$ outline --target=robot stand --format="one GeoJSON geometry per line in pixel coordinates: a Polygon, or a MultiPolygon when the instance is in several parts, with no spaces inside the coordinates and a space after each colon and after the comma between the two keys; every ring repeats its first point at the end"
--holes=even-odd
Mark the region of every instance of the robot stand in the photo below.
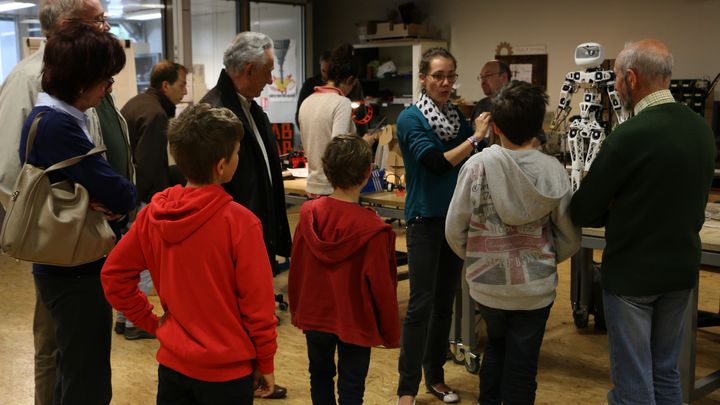
{"type": "Polygon", "coordinates": [[[465,275],[465,269],[463,268],[461,279],[460,287],[456,295],[449,340],[450,344],[449,348],[451,357],[456,364],[464,365],[467,371],[473,374],[477,374],[480,369],[480,363],[482,355],[477,352],[479,343],[477,327],[481,319],[480,315],[476,311],[475,301],[471,297],[469,293],[469,287],[465,275]]]}

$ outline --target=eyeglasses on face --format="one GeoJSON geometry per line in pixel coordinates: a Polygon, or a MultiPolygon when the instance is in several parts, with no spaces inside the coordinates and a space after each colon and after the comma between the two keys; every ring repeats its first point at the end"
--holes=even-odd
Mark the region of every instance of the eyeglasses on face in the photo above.
{"type": "Polygon", "coordinates": [[[459,76],[459,75],[454,73],[452,74],[446,75],[438,73],[434,74],[429,75],[433,80],[437,82],[441,82],[445,80],[447,78],[448,82],[452,83],[456,82],[459,76]]]}
{"type": "Polygon", "coordinates": [[[115,81],[113,77],[104,80],[106,85],[106,90],[109,90],[111,88],[115,81]]]}
{"type": "Polygon", "coordinates": [[[75,22],[93,23],[97,24],[100,28],[104,28],[109,25],[109,22],[107,17],[103,14],[95,17],[91,19],[77,18],[69,18],[68,21],[75,22]]]}
{"type": "Polygon", "coordinates": [[[487,79],[495,75],[498,75],[502,72],[496,72],[492,73],[488,73],[483,75],[482,74],[477,76],[477,80],[480,81],[486,80],[487,79]]]}

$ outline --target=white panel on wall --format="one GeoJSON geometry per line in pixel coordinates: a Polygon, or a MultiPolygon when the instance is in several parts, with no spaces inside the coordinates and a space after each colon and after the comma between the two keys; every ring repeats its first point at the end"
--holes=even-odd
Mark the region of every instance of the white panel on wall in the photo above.
{"type": "Polygon", "coordinates": [[[193,98],[196,103],[205,95],[206,89],[214,88],[220,72],[223,68],[223,53],[237,33],[236,22],[235,2],[219,1],[212,1],[192,2],[191,8],[192,42],[193,65],[202,65],[202,72],[195,72],[194,78],[195,82],[193,98]]]}

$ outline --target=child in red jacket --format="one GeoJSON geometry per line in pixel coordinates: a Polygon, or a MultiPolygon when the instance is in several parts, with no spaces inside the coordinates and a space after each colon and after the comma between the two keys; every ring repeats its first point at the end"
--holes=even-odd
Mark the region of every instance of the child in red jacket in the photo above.
{"type": "Polygon", "coordinates": [[[338,392],[341,403],[362,403],[372,346],[398,347],[400,332],[396,288],[395,235],[391,227],[383,222],[376,213],[359,205],[360,191],[370,176],[371,152],[366,142],[355,135],[339,135],[329,143],[322,159],[324,172],[334,188],[333,195],[306,202],[302,207],[294,238],[289,276],[289,293],[292,324],[303,330],[306,336],[311,384],[311,397],[314,404],[336,404],[333,378],[336,372],[335,357],[336,346],[338,354],[338,392]]]}
{"type": "Polygon", "coordinates": [[[178,166],[188,180],[188,185],[171,187],[155,195],[139,215],[128,233],[111,252],[101,272],[101,278],[107,299],[114,308],[122,312],[137,326],[157,336],[160,343],[157,358],[159,363],[157,403],[252,404],[254,384],[264,396],[274,391],[274,356],[277,348],[272,273],[265,252],[260,222],[250,211],[232,200],[220,185],[231,179],[238,165],[238,153],[243,133],[243,125],[230,110],[213,108],[206,104],[200,104],[189,108],[170,124],[168,134],[170,150],[178,166]],[[146,296],[138,288],[139,273],[144,269],[149,269],[164,312],[162,319],[154,314],[146,296]]]}

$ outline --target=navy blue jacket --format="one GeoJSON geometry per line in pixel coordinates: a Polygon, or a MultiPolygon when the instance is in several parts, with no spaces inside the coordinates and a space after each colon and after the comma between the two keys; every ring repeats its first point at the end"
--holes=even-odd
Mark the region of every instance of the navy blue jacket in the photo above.
{"type": "MultiPolygon", "coordinates": [[[[34,107],[23,125],[19,149],[20,160],[24,163],[28,132],[35,116],[40,112],[45,112],[38,125],[36,136],[28,162],[38,167],[47,167],[69,158],[84,154],[95,147],[72,117],[64,113],[45,106],[34,107]]],[[[136,200],[136,189],[129,180],[115,172],[106,160],[99,154],[84,159],[79,163],[49,174],[52,183],[69,179],[84,186],[88,191],[91,198],[115,213],[126,214],[134,208],[136,200]]],[[[37,275],[46,274],[62,275],[99,274],[104,262],[104,258],[94,262],[74,267],[67,267],[33,264],[33,273],[37,275]]]]}

